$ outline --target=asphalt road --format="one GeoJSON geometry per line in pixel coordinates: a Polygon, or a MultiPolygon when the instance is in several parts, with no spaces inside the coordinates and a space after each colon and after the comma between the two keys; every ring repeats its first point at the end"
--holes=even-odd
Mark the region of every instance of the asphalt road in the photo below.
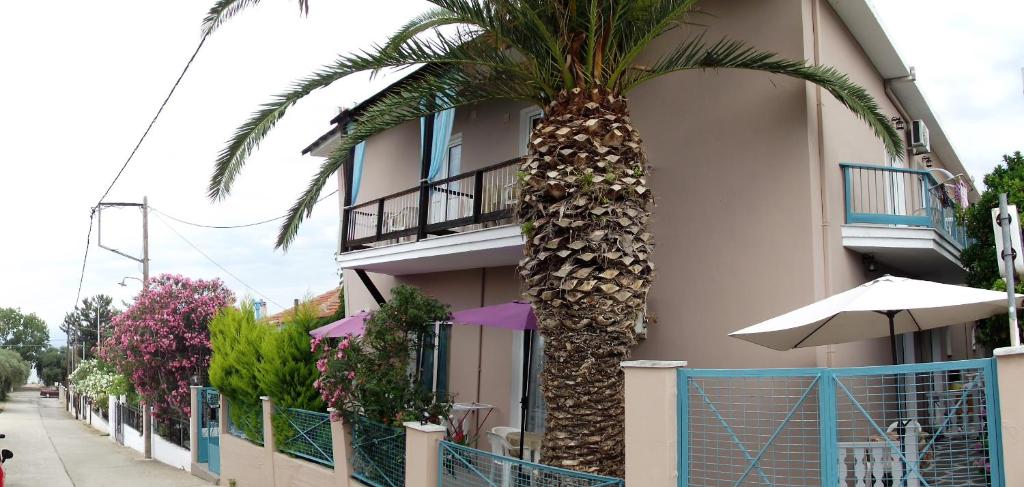
{"type": "Polygon", "coordinates": [[[55,398],[39,398],[38,388],[26,388],[9,395],[0,416],[0,433],[6,434],[6,439],[0,439],[0,448],[13,450],[15,457],[4,464],[7,476],[5,487],[120,487],[137,486],[156,487],[195,487],[212,485],[188,473],[152,460],[144,460],[141,454],[116,444],[110,438],[76,420],[63,409],[63,403],[55,398]]]}

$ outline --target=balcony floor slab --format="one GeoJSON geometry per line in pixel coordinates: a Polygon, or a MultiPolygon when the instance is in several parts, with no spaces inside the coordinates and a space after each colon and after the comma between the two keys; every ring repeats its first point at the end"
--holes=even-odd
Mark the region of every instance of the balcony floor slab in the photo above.
{"type": "Polygon", "coordinates": [[[842,226],[842,238],[844,247],[862,254],[872,255],[876,261],[915,277],[956,284],[962,283],[966,273],[960,262],[960,248],[936,230],[926,227],[856,224],[847,224],[842,226]]]}
{"type": "Polygon", "coordinates": [[[339,269],[357,269],[389,275],[405,275],[517,264],[523,255],[522,248],[524,242],[519,225],[506,225],[497,227],[428,238],[420,241],[402,243],[351,251],[337,255],[336,259],[339,269]]]}

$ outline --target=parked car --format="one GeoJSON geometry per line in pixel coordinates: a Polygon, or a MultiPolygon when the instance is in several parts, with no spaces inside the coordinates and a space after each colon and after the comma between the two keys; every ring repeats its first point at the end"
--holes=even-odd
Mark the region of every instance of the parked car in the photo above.
{"type": "Polygon", "coordinates": [[[40,391],[40,396],[44,398],[58,398],[58,392],[56,388],[52,387],[43,387],[40,391]]]}

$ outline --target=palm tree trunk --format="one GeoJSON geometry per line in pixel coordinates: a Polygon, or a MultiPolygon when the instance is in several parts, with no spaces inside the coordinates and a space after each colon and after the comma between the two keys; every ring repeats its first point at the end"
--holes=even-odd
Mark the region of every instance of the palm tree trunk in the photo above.
{"type": "Polygon", "coordinates": [[[646,182],[646,162],[638,132],[629,123],[626,99],[601,90],[574,90],[562,94],[545,109],[545,117],[533,131],[529,145],[530,155],[522,165],[520,202],[517,212],[526,239],[525,256],[520,265],[520,276],[536,312],[546,348],[541,388],[548,408],[542,460],[549,465],[622,477],[624,466],[624,385],[620,362],[626,359],[637,340],[636,325],[644,316],[653,270],[649,257],[653,247],[649,227],[652,196],[646,182]]]}

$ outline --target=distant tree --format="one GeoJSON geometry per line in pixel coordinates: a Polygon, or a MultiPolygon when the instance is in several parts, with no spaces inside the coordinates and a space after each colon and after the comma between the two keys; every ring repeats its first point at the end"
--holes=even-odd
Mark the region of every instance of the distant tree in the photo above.
{"type": "Polygon", "coordinates": [[[35,367],[40,380],[46,385],[52,385],[59,382],[62,383],[67,383],[67,347],[62,347],[58,348],[50,346],[40,354],[35,363],[35,367]]]}
{"type": "MultiPolygon", "coordinates": [[[[966,282],[969,286],[988,289],[1005,290],[1006,286],[999,274],[995,238],[992,226],[991,208],[998,207],[998,194],[1008,193],[1008,203],[1024,210],[1024,157],[1019,150],[1010,155],[1003,155],[1003,162],[984,178],[985,190],[978,201],[966,209],[964,213],[969,238],[974,242],[961,253],[961,262],[968,272],[966,282]]],[[[1009,345],[1008,317],[1004,314],[983,321],[978,328],[976,336],[978,342],[990,348],[1009,345]]],[[[1017,292],[1024,291],[1024,287],[1018,281],[1017,292]]]]}
{"type": "Polygon", "coordinates": [[[29,376],[30,366],[18,353],[10,349],[0,349],[0,400],[6,399],[6,395],[14,388],[24,384],[29,376]]]}
{"type": "Polygon", "coordinates": [[[74,310],[66,314],[60,329],[68,336],[70,344],[79,350],[76,354],[81,354],[81,346],[85,345],[86,357],[95,357],[95,349],[97,342],[97,319],[99,319],[100,331],[102,335],[101,341],[111,336],[112,331],[111,320],[121,312],[112,305],[112,297],[100,294],[95,296],[84,298],[81,305],[76,306],[74,310]]]}
{"type": "Polygon", "coordinates": [[[24,314],[19,309],[9,308],[0,308],[0,347],[12,350],[18,353],[22,359],[31,362],[36,362],[40,353],[48,347],[49,339],[49,332],[46,323],[34,313],[24,314]]]}

